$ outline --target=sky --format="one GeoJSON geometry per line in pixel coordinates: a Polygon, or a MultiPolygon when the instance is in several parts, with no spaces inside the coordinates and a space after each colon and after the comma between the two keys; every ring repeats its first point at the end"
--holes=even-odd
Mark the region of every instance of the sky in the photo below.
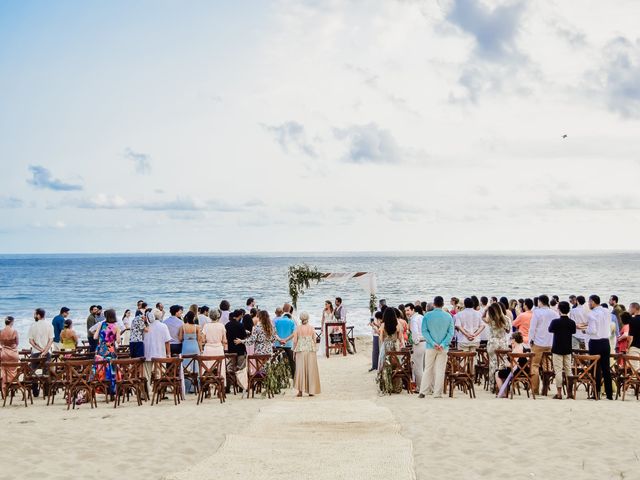
{"type": "Polygon", "coordinates": [[[189,1],[38,2],[0,0],[0,253],[225,252],[499,250],[637,250],[640,231],[640,39],[637,28],[640,6],[638,0],[377,0],[189,1]]]}

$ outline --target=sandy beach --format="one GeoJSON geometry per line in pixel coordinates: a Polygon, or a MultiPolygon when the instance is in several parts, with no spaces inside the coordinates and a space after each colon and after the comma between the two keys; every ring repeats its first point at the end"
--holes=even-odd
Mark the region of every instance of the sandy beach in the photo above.
{"type": "Polygon", "coordinates": [[[3,443],[0,453],[0,479],[30,478],[65,479],[76,476],[88,479],[115,479],[134,474],[150,479],[281,478],[335,479],[371,478],[426,479],[555,478],[600,479],[639,478],[640,449],[634,440],[640,424],[635,397],[627,397],[627,401],[559,401],[544,397],[531,400],[524,395],[513,400],[497,400],[480,388],[474,401],[457,391],[452,398],[418,400],[417,395],[379,396],[372,372],[367,374],[370,358],[370,342],[362,338],[356,356],[319,358],[323,394],[313,398],[295,398],[293,390],[271,399],[244,399],[231,395],[224,405],[213,399],[198,407],[192,395],[178,407],[168,400],[157,406],[127,404],[115,410],[102,402],[93,411],[86,405],[72,412],[62,403],[47,407],[41,398],[28,408],[17,405],[0,409],[3,443]]]}

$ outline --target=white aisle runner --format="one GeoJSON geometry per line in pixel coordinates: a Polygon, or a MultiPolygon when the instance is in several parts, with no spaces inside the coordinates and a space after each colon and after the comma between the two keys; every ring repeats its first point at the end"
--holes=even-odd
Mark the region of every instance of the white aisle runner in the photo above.
{"type": "Polygon", "coordinates": [[[216,453],[185,471],[168,477],[173,480],[264,479],[286,478],[290,479],[371,480],[415,480],[413,461],[412,442],[400,435],[400,427],[389,410],[369,400],[341,400],[316,398],[288,399],[277,403],[265,404],[247,431],[227,434],[225,441],[216,453]]]}

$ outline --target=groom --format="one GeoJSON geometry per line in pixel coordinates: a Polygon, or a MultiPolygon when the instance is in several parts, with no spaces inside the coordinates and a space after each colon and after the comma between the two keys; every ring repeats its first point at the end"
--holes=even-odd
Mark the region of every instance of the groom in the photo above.
{"type": "MultiPolygon", "coordinates": [[[[341,297],[335,297],[335,304],[334,315],[336,322],[342,323],[346,323],[346,310],[343,305],[341,297]]],[[[354,354],[352,346],[350,341],[346,338],[347,352],[350,354],[354,354]]]]}

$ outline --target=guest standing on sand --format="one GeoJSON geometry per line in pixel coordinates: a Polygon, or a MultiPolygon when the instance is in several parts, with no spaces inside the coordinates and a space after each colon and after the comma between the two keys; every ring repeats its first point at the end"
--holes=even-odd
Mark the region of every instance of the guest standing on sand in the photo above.
{"type": "Polygon", "coordinates": [[[412,358],[412,367],[414,380],[418,389],[420,388],[424,369],[425,347],[425,340],[422,334],[422,322],[423,316],[418,313],[414,304],[408,303],[405,306],[405,313],[410,323],[411,339],[413,347],[412,358]]]}
{"type": "Polygon", "coordinates": [[[237,355],[236,370],[241,370],[245,368],[246,364],[246,357],[247,353],[245,345],[241,343],[237,344],[234,340],[239,339],[244,340],[247,336],[247,332],[241,320],[242,315],[240,310],[236,310],[230,316],[230,320],[225,327],[227,340],[227,348],[229,353],[234,353],[237,355]]]}
{"type": "Polygon", "coordinates": [[[289,313],[285,313],[284,315],[274,320],[274,325],[277,336],[282,339],[288,339],[283,343],[278,341],[274,346],[283,350],[289,364],[292,377],[294,377],[296,366],[294,361],[294,357],[292,349],[293,347],[292,336],[296,328],[296,326],[289,313]]]}
{"type": "Polygon", "coordinates": [[[89,344],[89,349],[91,353],[95,352],[96,347],[98,342],[93,338],[93,334],[91,330],[97,322],[97,316],[96,318],[97,310],[97,305],[92,305],[89,309],[89,314],[86,321],[87,333],[87,337],[89,344]]]}
{"type": "MultiPolygon", "coordinates": [[[[562,399],[563,373],[568,379],[571,374],[572,339],[576,331],[576,323],[568,317],[571,309],[569,302],[561,301],[558,306],[560,317],[551,321],[548,329],[553,335],[552,351],[553,365],[555,373],[555,381],[557,392],[553,399],[562,399]]],[[[570,391],[567,395],[571,396],[570,391]]]]}
{"type": "Polygon", "coordinates": [[[4,321],[5,325],[4,329],[0,333],[0,368],[2,368],[1,375],[2,384],[1,387],[4,393],[6,383],[12,381],[15,377],[17,369],[13,368],[1,367],[2,363],[10,362],[12,363],[19,362],[18,346],[19,342],[18,332],[13,328],[14,322],[14,317],[10,316],[7,316],[4,321]]]}
{"type": "Polygon", "coordinates": [[[149,324],[144,335],[144,349],[145,361],[144,365],[146,381],[150,383],[153,373],[153,358],[162,358],[171,357],[171,346],[170,348],[171,336],[168,328],[161,319],[162,312],[156,309],[153,313],[154,317],[154,321],[149,324]]]}
{"type": "Polygon", "coordinates": [[[598,397],[601,390],[603,379],[607,400],[613,400],[612,391],[612,384],[610,366],[610,345],[609,340],[611,320],[611,313],[600,305],[600,297],[592,294],[589,298],[589,305],[591,312],[588,317],[588,325],[585,333],[589,336],[589,355],[600,355],[600,359],[596,370],[596,391],[598,397]]]}
{"type": "Polygon", "coordinates": [[[129,344],[130,350],[130,358],[137,358],[144,357],[144,336],[145,330],[149,324],[153,323],[154,319],[151,309],[147,308],[147,304],[143,302],[142,304],[143,308],[139,315],[135,316],[131,323],[129,344]]]}
{"type": "Polygon", "coordinates": [[[320,393],[321,391],[316,352],[317,346],[315,339],[315,329],[309,325],[309,316],[307,312],[300,313],[300,324],[292,335],[293,341],[293,348],[295,355],[296,372],[294,376],[294,387],[298,392],[297,396],[301,397],[304,392],[312,396],[320,393]]]}
{"type": "Polygon", "coordinates": [[[131,309],[126,309],[124,313],[120,323],[121,331],[121,345],[126,346],[130,344],[131,316],[131,309]]]}
{"type": "Polygon", "coordinates": [[[61,350],[65,351],[69,351],[73,352],[77,347],[78,342],[78,338],[76,333],[72,327],[72,320],[67,318],[64,324],[64,328],[60,335],[61,345],[61,350]]]}
{"type": "Polygon", "coordinates": [[[523,338],[524,345],[528,348],[530,347],[529,342],[529,336],[530,324],[533,313],[533,299],[528,298],[523,301],[523,311],[518,315],[513,323],[513,327],[514,327],[522,334],[523,338]]]}
{"type": "Polygon", "coordinates": [[[485,318],[483,320],[488,326],[488,332],[487,353],[489,357],[489,377],[492,387],[495,383],[495,373],[498,369],[496,350],[508,348],[508,336],[510,329],[509,319],[504,315],[502,309],[498,303],[492,303],[487,309],[485,318]]]}
{"type": "Polygon", "coordinates": [[[584,296],[580,295],[576,297],[576,303],[569,313],[569,317],[575,322],[578,329],[572,340],[572,349],[588,349],[588,336],[582,331],[588,323],[589,308],[586,304],[586,300],[584,296]]]}
{"type": "MultiPolygon", "coordinates": [[[[227,348],[227,339],[225,326],[221,324],[221,313],[218,309],[210,311],[210,316],[211,322],[205,325],[202,332],[202,340],[204,343],[203,356],[224,356],[225,351],[227,348]]],[[[226,363],[224,360],[221,367],[222,375],[226,380],[226,363]]],[[[207,367],[210,367],[211,362],[208,363],[207,367]]]]}
{"type": "Polygon", "coordinates": [[[229,319],[230,311],[230,303],[226,300],[222,300],[220,303],[219,307],[221,315],[219,320],[222,325],[223,326],[224,326],[228,323],[229,319]]]}
{"type": "Polygon", "coordinates": [[[180,354],[182,350],[182,345],[179,337],[183,322],[182,318],[183,308],[181,305],[174,305],[170,307],[170,317],[162,322],[168,327],[171,337],[171,355],[176,356],[180,354]]]}
{"type": "Polygon", "coordinates": [[[480,339],[480,334],[485,327],[483,323],[481,314],[473,308],[474,305],[472,299],[468,297],[464,299],[464,309],[458,312],[454,318],[455,327],[457,331],[457,344],[459,349],[463,351],[475,351],[479,347],[480,339]]]}
{"type": "Polygon", "coordinates": [[[388,307],[384,310],[381,328],[379,329],[380,335],[379,339],[380,343],[380,351],[378,363],[378,369],[380,372],[384,369],[386,353],[393,351],[399,351],[402,344],[401,334],[398,328],[398,322],[396,314],[393,308],[388,307]]]}
{"type": "Polygon", "coordinates": [[[109,362],[117,358],[116,351],[116,346],[120,340],[120,330],[117,324],[117,318],[115,310],[109,309],[104,312],[105,316],[105,320],[101,325],[99,329],[94,335],[94,339],[98,341],[95,358],[94,374],[98,380],[108,382],[109,386],[109,393],[114,395],[115,389],[116,374],[115,367],[109,362]],[[105,360],[109,363],[100,363],[105,360]]]}
{"type": "Polygon", "coordinates": [[[434,398],[441,398],[444,386],[444,377],[446,366],[449,346],[454,334],[454,321],[452,316],[443,310],[444,304],[444,299],[440,296],[436,296],[433,302],[434,310],[425,314],[422,324],[422,335],[425,340],[425,364],[419,398],[425,398],[425,395],[433,395],[434,398]]]}
{"type": "Polygon", "coordinates": [[[529,334],[529,339],[532,353],[534,354],[531,367],[532,387],[533,391],[537,396],[539,393],[539,369],[542,359],[543,353],[551,351],[553,340],[553,336],[549,331],[549,325],[558,315],[556,311],[550,308],[549,299],[548,295],[540,295],[538,298],[538,307],[533,312],[530,325],[529,334]]]}
{"type": "MultiPolygon", "coordinates": [[[[182,355],[199,355],[201,352],[200,348],[201,342],[200,327],[196,324],[197,316],[191,308],[185,316],[183,325],[179,333],[182,346],[182,355]]],[[[198,372],[197,362],[189,358],[183,360],[183,368],[187,368],[190,362],[194,373],[198,372]]],[[[192,389],[194,387],[189,379],[185,378],[185,393],[189,393],[192,389]]],[[[195,312],[197,312],[197,308],[196,306],[195,312]]]]}
{"type": "Polygon", "coordinates": [[[59,314],[54,317],[52,321],[53,331],[54,329],[53,351],[59,351],[61,348],[61,344],[60,335],[64,327],[64,323],[69,314],[70,309],[66,307],[62,307],[59,314]]]}
{"type": "Polygon", "coordinates": [[[274,329],[267,311],[261,310],[258,314],[259,323],[255,325],[250,336],[244,339],[235,339],[234,343],[238,344],[242,343],[246,345],[254,345],[254,355],[273,355],[273,343],[279,339],[275,334],[274,329]]]}
{"type": "MultiPolygon", "coordinates": [[[[31,326],[28,333],[29,342],[33,350],[31,357],[36,358],[43,357],[50,358],[50,352],[53,342],[53,326],[45,321],[45,317],[46,313],[44,309],[39,308],[34,311],[34,322],[31,326]]],[[[32,387],[33,396],[38,398],[39,392],[39,385],[36,381],[32,387]]]]}
{"type": "Polygon", "coordinates": [[[370,327],[372,331],[372,364],[369,372],[373,371],[378,370],[380,350],[379,333],[381,327],[383,315],[382,311],[378,311],[374,313],[374,317],[370,322],[370,327]]]}

